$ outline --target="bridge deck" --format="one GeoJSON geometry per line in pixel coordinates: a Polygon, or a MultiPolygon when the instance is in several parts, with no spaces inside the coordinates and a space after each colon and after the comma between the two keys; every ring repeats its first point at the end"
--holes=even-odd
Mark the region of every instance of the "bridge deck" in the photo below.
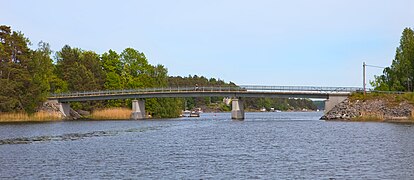
{"type": "Polygon", "coordinates": [[[161,88],[132,89],[126,90],[112,90],[104,91],[82,92],[78,92],[57,94],[53,94],[47,99],[54,100],[61,102],[87,101],[96,100],[127,99],[150,98],[181,97],[272,97],[295,98],[315,98],[326,99],[330,96],[344,96],[356,91],[361,91],[361,88],[349,87],[321,87],[299,86],[243,86],[239,87],[201,87],[161,88]]]}

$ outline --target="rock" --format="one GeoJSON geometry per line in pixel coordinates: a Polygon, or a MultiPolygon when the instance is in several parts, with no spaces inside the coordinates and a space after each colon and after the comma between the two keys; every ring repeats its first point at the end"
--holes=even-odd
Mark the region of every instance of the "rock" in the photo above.
{"type": "Polygon", "coordinates": [[[82,117],[79,113],[72,109],[70,109],[70,115],[72,118],[76,120],[77,119],[82,118],[82,117]]]}
{"type": "Polygon", "coordinates": [[[90,112],[89,111],[81,110],[77,110],[78,114],[82,116],[89,116],[90,114],[90,112]]]}
{"type": "Polygon", "coordinates": [[[358,117],[369,116],[373,116],[382,117],[385,119],[397,119],[402,117],[405,118],[410,118],[414,108],[414,106],[406,101],[402,101],[396,105],[387,101],[387,99],[379,99],[362,101],[358,100],[351,102],[347,99],[335,106],[333,109],[320,118],[323,120],[350,120],[358,117]]]}

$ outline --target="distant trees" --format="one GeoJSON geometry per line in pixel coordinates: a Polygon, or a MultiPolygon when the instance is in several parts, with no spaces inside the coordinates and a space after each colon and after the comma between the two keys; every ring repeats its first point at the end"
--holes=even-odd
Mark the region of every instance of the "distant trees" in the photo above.
{"type": "MultiPolygon", "coordinates": [[[[168,86],[171,87],[194,87],[197,85],[200,87],[213,87],[211,86],[218,87],[234,87],[238,86],[235,83],[231,82],[227,83],[224,81],[219,79],[211,78],[209,79],[203,76],[192,75],[188,75],[187,77],[176,76],[172,76],[168,77],[168,86]]],[[[222,101],[224,97],[206,97],[200,98],[202,97],[198,98],[183,98],[184,104],[183,109],[193,109],[193,108],[205,106],[211,103],[220,102],[222,101]]]]}
{"type": "Polygon", "coordinates": [[[169,77],[168,80],[168,85],[171,87],[192,87],[196,85],[196,84],[201,87],[204,86],[217,86],[215,87],[222,86],[231,86],[233,87],[238,86],[235,83],[231,82],[227,83],[224,81],[219,79],[211,78],[209,79],[203,76],[199,76],[195,75],[194,76],[190,75],[188,77],[174,76],[169,77]]]}
{"type": "Polygon", "coordinates": [[[391,91],[413,91],[414,71],[414,31],[410,28],[405,28],[402,34],[399,47],[397,47],[395,57],[390,67],[385,68],[383,71],[383,75],[376,76],[374,81],[371,82],[371,85],[375,87],[376,90],[391,91]]]}
{"type": "Polygon", "coordinates": [[[299,99],[279,98],[249,98],[244,100],[245,102],[246,108],[251,109],[255,109],[257,110],[263,108],[270,110],[272,107],[276,110],[280,110],[285,111],[289,110],[296,111],[300,111],[304,109],[309,110],[317,110],[318,108],[311,100],[307,99],[299,99]]]}

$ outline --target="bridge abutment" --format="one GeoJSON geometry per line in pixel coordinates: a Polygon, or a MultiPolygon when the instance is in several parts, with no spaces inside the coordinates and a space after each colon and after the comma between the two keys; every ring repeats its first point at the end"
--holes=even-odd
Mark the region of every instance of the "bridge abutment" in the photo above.
{"type": "Polygon", "coordinates": [[[64,115],[66,117],[70,117],[70,112],[71,108],[69,103],[59,103],[58,105],[59,109],[64,115]]]}
{"type": "Polygon", "coordinates": [[[70,114],[71,108],[69,103],[62,103],[57,101],[59,100],[48,100],[47,102],[51,104],[52,106],[56,107],[65,118],[70,117],[70,114]]]}
{"type": "Polygon", "coordinates": [[[244,120],[244,115],[245,117],[243,102],[241,99],[234,98],[236,99],[232,99],[232,105],[231,118],[235,120],[244,120]]]}
{"type": "Polygon", "coordinates": [[[342,102],[349,97],[347,96],[329,96],[327,100],[325,102],[325,111],[323,112],[327,113],[328,112],[338,104],[342,102]]]}
{"type": "Polygon", "coordinates": [[[131,119],[135,120],[144,119],[145,119],[146,115],[145,108],[145,101],[143,100],[132,100],[132,108],[131,119]]]}

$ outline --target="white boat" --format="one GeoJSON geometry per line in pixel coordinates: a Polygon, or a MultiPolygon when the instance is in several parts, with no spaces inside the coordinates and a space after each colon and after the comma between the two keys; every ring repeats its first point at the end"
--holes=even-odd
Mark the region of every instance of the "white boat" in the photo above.
{"type": "Polygon", "coordinates": [[[196,111],[192,111],[186,110],[184,111],[182,111],[181,117],[200,117],[200,112],[196,111]]]}

